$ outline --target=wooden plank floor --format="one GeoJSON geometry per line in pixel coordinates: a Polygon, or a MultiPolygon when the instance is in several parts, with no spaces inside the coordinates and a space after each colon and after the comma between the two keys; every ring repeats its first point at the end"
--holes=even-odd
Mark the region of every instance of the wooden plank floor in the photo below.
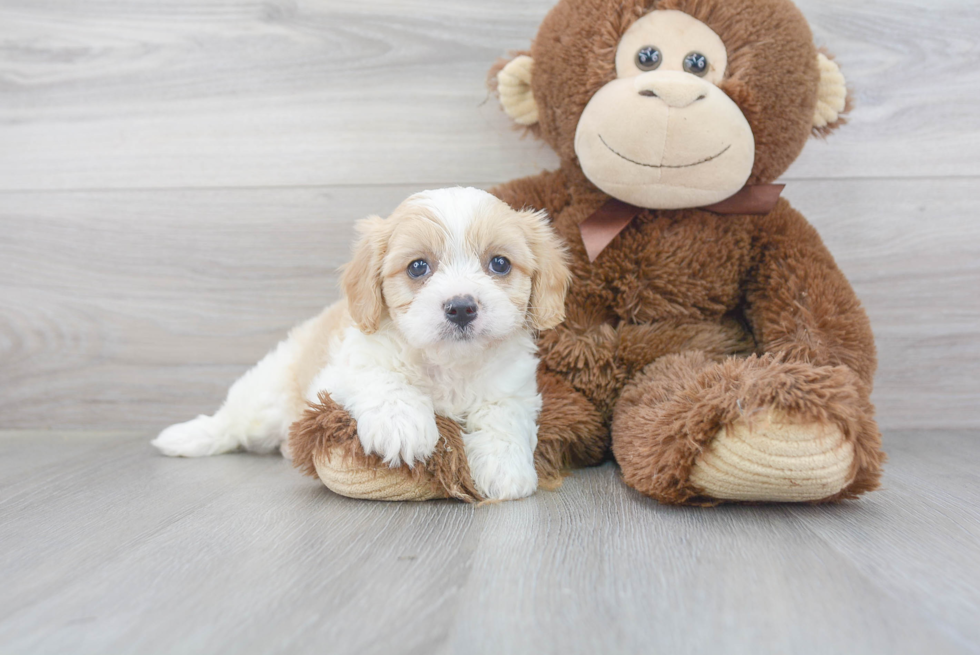
{"type": "Polygon", "coordinates": [[[888,434],[891,456],[883,490],[858,502],[829,506],[737,506],[704,510],[660,506],[625,487],[612,465],[576,472],[558,492],[542,492],[525,501],[476,508],[451,501],[385,504],[345,499],[298,475],[282,458],[241,455],[178,461],[153,454],[146,433],[7,432],[0,434],[0,650],[9,653],[546,653],[980,653],[980,439],[976,433],[910,432],[888,434]]]}

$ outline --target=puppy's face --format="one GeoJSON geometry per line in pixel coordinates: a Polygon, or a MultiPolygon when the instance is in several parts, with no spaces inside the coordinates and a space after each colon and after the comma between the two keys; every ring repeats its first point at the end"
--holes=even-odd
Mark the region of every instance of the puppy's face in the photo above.
{"type": "Polygon", "coordinates": [[[542,213],[515,211],[486,192],[474,189],[455,188],[420,193],[409,198],[387,219],[367,218],[359,226],[362,236],[343,278],[350,311],[361,330],[369,333],[376,330],[387,315],[408,342],[417,349],[452,344],[457,347],[477,346],[495,342],[520,329],[553,327],[563,320],[564,296],[569,280],[563,247],[542,213]]]}

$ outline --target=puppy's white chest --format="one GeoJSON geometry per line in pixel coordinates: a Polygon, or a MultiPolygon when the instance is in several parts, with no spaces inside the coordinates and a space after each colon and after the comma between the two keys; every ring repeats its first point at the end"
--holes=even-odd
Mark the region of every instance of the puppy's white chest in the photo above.
{"type": "MultiPolygon", "coordinates": [[[[411,348],[393,333],[365,335],[355,328],[349,328],[342,341],[332,353],[331,365],[315,382],[309,396],[315,397],[315,391],[322,388],[329,390],[347,388],[353,380],[361,378],[361,371],[383,372],[383,378],[400,380],[430,399],[435,413],[446,417],[463,420],[474,411],[505,398],[534,397],[537,393],[535,375],[537,364],[531,336],[524,334],[468,357],[457,353],[433,353],[411,348]]],[[[369,393],[366,389],[351,389],[349,393],[369,393]]]]}
{"type": "Polygon", "coordinates": [[[432,364],[422,366],[421,376],[412,382],[432,399],[434,408],[437,414],[450,417],[462,417],[469,413],[479,401],[480,393],[487,387],[480,370],[461,371],[456,367],[449,367],[432,364]]]}

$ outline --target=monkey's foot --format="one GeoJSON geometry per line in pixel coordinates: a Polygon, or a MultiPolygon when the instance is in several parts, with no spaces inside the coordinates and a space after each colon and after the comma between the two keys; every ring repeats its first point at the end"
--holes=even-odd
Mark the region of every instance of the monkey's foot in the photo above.
{"type": "Polygon", "coordinates": [[[772,410],[753,420],[741,420],[721,429],[695,462],[689,480],[708,496],[721,500],[793,502],[816,501],[834,496],[847,487],[853,480],[854,447],[835,424],[814,422],[808,423],[792,423],[778,412],[772,410]]]}
{"type": "Polygon", "coordinates": [[[613,450],[627,484],[663,503],[709,505],[732,501],[785,502],[823,502],[854,498],[878,487],[884,455],[880,449],[880,434],[873,419],[873,409],[856,376],[846,367],[816,367],[804,362],[785,362],[774,356],[731,358],[716,363],[699,351],[663,357],[646,368],[622,393],[613,419],[613,450]]]}
{"type": "Polygon", "coordinates": [[[401,467],[391,468],[375,462],[366,463],[348,458],[345,448],[340,447],[316,453],[312,458],[316,473],[325,486],[335,493],[351,498],[396,501],[417,501],[448,497],[447,493],[439,487],[432,476],[423,471],[415,475],[401,467]]]}
{"type": "Polygon", "coordinates": [[[445,498],[456,498],[470,503],[483,500],[473,486],[460,429],[456,423],[443,417],[435,417],[440,437],[434,452],[427,462],[410,468],[405,464],[391,468],[377,455],[364,452],[357,434],[357,425],[347,412],[325,393],[320,393],[319,402],[311,405],[291,428],[289,447],[294,465],[310,476],[318,477],[326,487],[338,494],[352,498],[394,501],[412,501],[445,498]]]}

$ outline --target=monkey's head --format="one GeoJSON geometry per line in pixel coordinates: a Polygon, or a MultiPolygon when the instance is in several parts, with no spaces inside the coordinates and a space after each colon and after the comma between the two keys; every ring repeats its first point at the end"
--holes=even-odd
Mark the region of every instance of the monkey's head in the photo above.
{"type": "Polygon", "coordinates": [[[746,184],[772,183],[798,156],[810,134],[826,135],[841,124],[847,101],[846,84],[836,63],[816,49],[806,20],[790,0],[561,0],[546,17],[530,50],[495,69],[498,92],[506,113],[549,143],[565,163],[576,163],[594,185],[614,198],[645,208],[669,209],[705,206],[731,197],[746,184]]]}

